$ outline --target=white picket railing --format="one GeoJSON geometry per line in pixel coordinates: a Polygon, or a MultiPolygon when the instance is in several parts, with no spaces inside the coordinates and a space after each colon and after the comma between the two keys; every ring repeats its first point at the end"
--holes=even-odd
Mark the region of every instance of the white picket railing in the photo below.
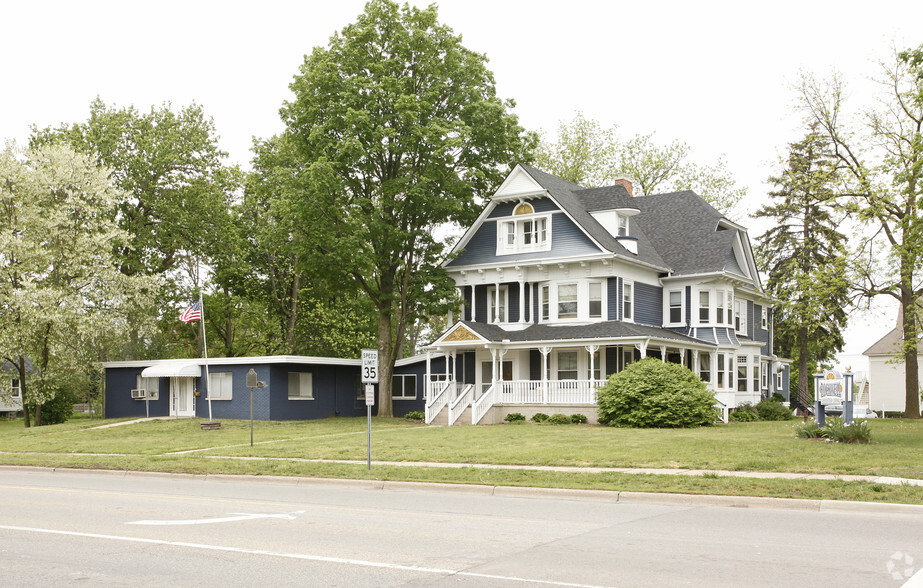
{"type": "Polygon", "coordinates": [[[502,389],[501,399],[497,401],[506,404],[595,404],[597,389],[605,384],[605,380],[555,380],[543,381],[521,380],[520,381],[498,382],[502,389]]]}
{"type": "Polygon", "coordinates": [[[501,392],[502,388],[499,382],[488,388],[472,405],[472,424],[478,424],[491,407],[500,401],[501,392]]]}
{"type": "Polygon", "coordinates": [[[443,381],[441,382],[430,382],[427,391],[427,400],[425,408],[425,423],[430,424],[436,416],[449,401],[450,391],[455,389],[454,383],[443,381]],[[438,389],[433,388],[433,384],[438,384],[438,389]]]}
{"type": "Polygon", "coordinates": [[[474,384],[468,384],[449,405],[448,425],[454,425],[457,420],[461,415],[471,404],[473,398],[474,384]]]}

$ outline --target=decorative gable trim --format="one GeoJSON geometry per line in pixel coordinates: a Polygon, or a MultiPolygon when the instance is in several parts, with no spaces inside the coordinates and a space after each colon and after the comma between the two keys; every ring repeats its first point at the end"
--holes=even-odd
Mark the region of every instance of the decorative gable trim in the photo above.
{"type": "Polygon", "coordinates": [[[497,190],[492,198],[493,201],[503,201],[514,199],[545,196],[548,192],[518,164],[497,190]]]}
{"type": "Polygon", "coordinates": [[[489,341],[476,333],[463,324],[459,322],[449,329],[438,339],[431,345],[437,345],[445,343],[469,343],[473,342],[480,343],[488,343],[489,341]]]}

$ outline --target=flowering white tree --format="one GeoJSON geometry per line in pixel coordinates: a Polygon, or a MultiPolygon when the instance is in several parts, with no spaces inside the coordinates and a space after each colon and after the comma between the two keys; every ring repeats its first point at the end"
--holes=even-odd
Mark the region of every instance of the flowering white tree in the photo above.
{"type": "Polygon", "coordinates": [[[25,152],[9,145],[0,152],[0,356],[12,365],[20,381],[26,427],[30,426],[30,416],[38,426],[42,421],[42,405],[53,399],[67,382],[93,365],[98,344],[127,332],[127,309],[147,302],[157,283],[148,277],[127,276],[118,271],[113,252],[128,236],[115,225],[114,212],[121,195],[109,180],[109,173],[67,147],[51,146],[25,152]]]}

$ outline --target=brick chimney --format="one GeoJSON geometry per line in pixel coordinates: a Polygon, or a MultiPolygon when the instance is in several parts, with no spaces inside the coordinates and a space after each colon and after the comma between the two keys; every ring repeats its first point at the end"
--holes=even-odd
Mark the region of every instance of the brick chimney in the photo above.
{"type": "Polygon", "coordinates": [[[614,184],[621,186],[627,190],[629,196],[633,196],[633,185],[632,181],[628,176],[624,175],[620,175],[615,178],[614,184]]]}

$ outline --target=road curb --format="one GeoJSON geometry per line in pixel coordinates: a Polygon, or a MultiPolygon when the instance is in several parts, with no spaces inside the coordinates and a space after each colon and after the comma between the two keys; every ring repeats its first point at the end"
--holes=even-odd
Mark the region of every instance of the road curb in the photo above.
{"type": "Polygon", "coordinates": [[[198,478],[204,481],[285,483],[301,485],[346,486],[378,490],[398,491],[416,489],[517,498],[557,498],[611,502],[642,503],[689,506],[706,506],[736,508],[756,508],[824,512],[849,512],[875,514],[923,515],[923,505],[847,501],[717,495],[557,488],[401,481],[368,480],[290,476],[253,476],[233,474],[187,474],[181,473],[29,466],[0,465],[0,471],[8,470],[70,474],[90,473],[130,477],[171,477],[198,478]]]}

